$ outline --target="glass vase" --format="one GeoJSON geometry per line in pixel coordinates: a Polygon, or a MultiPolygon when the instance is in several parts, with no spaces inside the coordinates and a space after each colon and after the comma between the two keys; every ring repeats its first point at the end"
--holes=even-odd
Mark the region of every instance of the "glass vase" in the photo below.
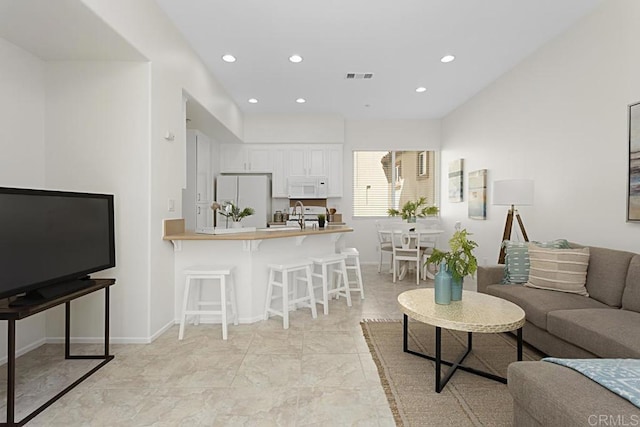
{"type": "Polygon", "coordinates": [[[452,277],[448,270],[445,262],[443,261],[440,265],[438,273],[435,276],[435,300],[436,304],[446,305],[450,304],[452,298],[451,297],[452,290],[451,285],[452,277]]]}

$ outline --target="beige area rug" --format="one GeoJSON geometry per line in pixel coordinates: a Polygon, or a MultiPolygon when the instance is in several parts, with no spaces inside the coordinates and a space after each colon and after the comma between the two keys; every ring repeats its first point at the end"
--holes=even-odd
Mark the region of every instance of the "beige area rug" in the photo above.
{"type": "MultiPolygon", "coordinates": [[[[512,400],[507,385],[460,370],[455,373],[441,393],[435,393],[435,362],[403,352],[402,325],[400,321],[386,321],[366,320],[361,323],[364,335],[375,363],[392,412],[398,426],[512,426],[512,400]]],[[[516,360],[516,338],[509,334],[473,334],[473,351],[465,358],[464,365],[505,377],[508,364],[516,360]]],[[[409,349],[434,356],[435,346],[435,327],[410,320],[409,331],[409,349]]],[[[465,349],[468,334],[442,329],[442,358],[452,362],[465,349]]],[[[525,344],[523,360],[539,360],[543,355],[525,344]]],[[[449,367],[442,365],[442,377],[449,367]]]]}

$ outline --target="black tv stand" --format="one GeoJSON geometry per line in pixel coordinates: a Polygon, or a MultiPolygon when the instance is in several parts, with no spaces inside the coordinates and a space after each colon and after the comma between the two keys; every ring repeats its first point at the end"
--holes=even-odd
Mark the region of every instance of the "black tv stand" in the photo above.
{"type": "Polygon", "coordinates": [[[40,304],[52,299],[78,291],[90,286],[95,282],[87,276],[79,279],[57,283],[28,292],[24,295],[17,298],[9,303],[9,307],[22,307],[36,304],[40,304]]]}
{"type": "MultiPolygon", "coordinates": [[[[39,414],[60,398],[114,358],[114,356],[109,354],[109,287],[115,284],[115,279],[91,279],[89,280],[79,280],[85,286],[75,289],[79,284],[71,285],[62,295],[57,288],[53,294],[49,294],[48,298],[22,305],[14,305],[15,299],[0,300],[0,320],[7,320],[7,378],[6,413],[6,422],[0,422],[0,426],[22,426],[39,414]],[[16,351],[16,321],[50,309],[64,303],[65,305],[65,359],[97,359],[102,361],[70,385],[19,421],[15,421],[16,351]],[[72,355],[70,351],[70,337],[71,301],[104,288],[105,302],[104,325],[104,354],[90,355],[72,355]]],[[[26,298],[21,301],[26,302],[26,298]]]]}

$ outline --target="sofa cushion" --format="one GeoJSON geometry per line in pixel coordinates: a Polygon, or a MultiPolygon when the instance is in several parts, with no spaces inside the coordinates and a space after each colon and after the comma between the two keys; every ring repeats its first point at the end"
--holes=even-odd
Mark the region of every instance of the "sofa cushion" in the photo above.
{"type": "MultiPolygon", "coordinates": [[[[529,242],[518,242],[506,240],[502,243],[505,249],[505,266],[503,283],[527,283],[529,276],[530,265],[529,250],[529,242]]],[[[539,247],[548,248],[569,249],[571,244],[565,239],[556,239],[556,240],[540,242],[536,241],[530,242],[539,247]]]]}
{"type": "MultiPolygon", "coordinates": [[[[513,397],[517,410],[525,410],[539,425],[568,427],[577,426],[616,425],[613,420],[624,420],[629,424],[638,417],[638,408],[629,402],[572,369],[546,362],[525,362],[511,363],[508,368],[507,380],[508,388],[513,397]],[[605,417],[603,422],[599,422],[599,416],[605,417]]],[[[513,419],[522,419],[521,414],[515,413],[513,419]]],[[[625,425],[620,421],[617,425],[625,425]]]]}
{"type": "Polygon", "coordinates": [[[636,255],[628,252],[596,247],[590,247],[590,255],[589,266],[587,274],[586,288],[590,297],[595,299],[612,307],[621,307],[621,302],[630,261],[636,255]]]}
{"type": "Polygon", "coordinates": [[[609,308],[608,306],[590,298],[575,294],[532,288],[521,285],[503,285],[498,284],[487,286],[487,293],[510,301],[521,307],[526,312],[526,320],[532,323],[536,326],[547,331],[547,313],[551,311],[569,309],[600,308],[609,308]]]}
{"type": "Polygon", "coordinates": [[[630,262],[625,286],[622,298],[622,308],[640,313],[640,255],[635,255],[630,262]]]}
{"type": "Polygon", "coordinates": [[[529,244],[530,270],[529,281],[524,285],[529,287],[573,293],[585,296],[588,296],[585,286],[587,269],[589,264],[589,248],[573,249],[562,249],[542,248],[538,247],[534,244],[529,244]]]}
{"type": "Polygon", "coordinates": [[[607,308],[605,309],[586,309],[560,310],[549,312],[547,318],[547,328],[548,332],[560,338],[570,342],[591,352],[602,358],[640,358],[640,341],[638,333],[640,329],[640,313],[621,309],[607,308]]]}

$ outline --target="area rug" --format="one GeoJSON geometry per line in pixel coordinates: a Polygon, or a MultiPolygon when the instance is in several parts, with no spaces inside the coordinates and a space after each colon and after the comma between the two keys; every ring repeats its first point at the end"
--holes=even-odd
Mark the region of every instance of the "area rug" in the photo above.
{"type": "MultiPolygon", "coordinates": [[[[512,426],[512,400],[507,385],[459,370],[453,376],[441,393],[435,393],[435,362],[403,352],[402,333],[402,322],[396,321],[365,320],[361,324],[363,333],[375,363],[397,426],[512,426]]],[[[473,334],[473,350],[464,361],[464,365],[506,377],[508,364],[516,360],[516,339],[510,334],[478,334],[473,334]]],[[[410,320],[409,331],[409,349],[423,353],[433,355],[435,346],[435,327],[410,320]]],[[[467,333],[443,330],[442,337],[442,353],[445,360],[454,360],[466,347],[467,333]]],[[[525,344],[523,360],[538,360],[545,356],[525,344]]],[[[443,377],[449,366],[442,366],[443,377]]]]}

